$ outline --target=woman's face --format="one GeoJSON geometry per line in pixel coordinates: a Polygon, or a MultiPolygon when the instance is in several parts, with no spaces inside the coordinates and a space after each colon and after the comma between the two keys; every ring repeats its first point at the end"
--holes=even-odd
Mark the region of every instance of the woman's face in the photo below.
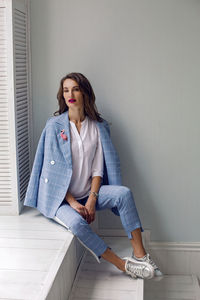
{"type": "Polygon", "coordinates": [[[66,79],[63,83],[63,96],[67,105],[69,108],[78,107],[82,107],[84,104],[83,95],[81,91],[80,90],[79,86],[77,82],[71,79],[66,79]]]}

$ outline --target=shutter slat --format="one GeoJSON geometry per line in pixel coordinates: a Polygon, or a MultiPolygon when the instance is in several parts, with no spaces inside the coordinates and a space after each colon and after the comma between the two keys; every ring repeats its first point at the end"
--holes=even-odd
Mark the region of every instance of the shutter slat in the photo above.
{"type": "Polygon", "coordinates": [[[16,66],[15,70],[16,86],[16,126],[17,138],[18,160],[19,186],[19,192],[20,200],[23,200],[28,183],[30,172],[29,167],[30,163],[29,152],[29,144],[30,142],[28,133],[29,131],[29,111],[28,78],[27,61],[28,57],[27,46],[27,26],[26,28],[27,20],[26,22],[27,17],[25,13],[15,8],[14,18],[15,24],[15,31],[14,29],[15,36],[14,40],[15,44],[15,52],[16,66]]]}
{"type": "Polygon", "coordinates": [[[11,172],[11,167],[9,145],[9,137],[7,133],[9,132],[8,121],[9,120],[8,115],[9,114],[8,107],[8,80],[7,71],[8,67],[7,40],[6,25],[5,27],[6,19],[6,7],[1,7],[0,10],[0,63],[1,61],[0,68],[0,128],[1,126],[0,135],[0,183],[0,205],[4,205],[12,201],[11,194],[12,189],[11,172]]]}

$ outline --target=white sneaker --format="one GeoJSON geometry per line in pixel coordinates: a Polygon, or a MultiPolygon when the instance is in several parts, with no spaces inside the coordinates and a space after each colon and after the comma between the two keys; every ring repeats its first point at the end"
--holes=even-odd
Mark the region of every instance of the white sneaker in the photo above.
{"type": "Polygon", "coordinates": [[[133,258],[129,257],[125,257],[123,258],[126,262],[125,263],[125,272],[133,278],[152,279],[150,278],[154,277],[154,269],[152,266],[152,265],[147,262],[141,262],[133,258]]]}
{"type": "Polygon", "coordinates": [[[147,262],[154,268],[154,272],[156,277],[159,276],[163,276],[163,274],[152,259],[151,258],[149,253],[147,253],[144,257],[140,258],[138,258],[134,256],[134,251],[132,254],[132,258],[133,258],[139,262],[147,262]]]}

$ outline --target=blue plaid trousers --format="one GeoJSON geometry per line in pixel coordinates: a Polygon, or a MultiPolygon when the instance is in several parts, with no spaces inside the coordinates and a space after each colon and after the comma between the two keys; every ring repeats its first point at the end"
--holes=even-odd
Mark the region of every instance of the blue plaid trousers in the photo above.
{"type": "MultiPolygon", "coordinates": [[[[123,227],[129,239],[133,239],[132,238],[131,232],[137,228],[141,228],[141,232],[144,231],[142,227],[133,196],[132,192],[128,187],[120,185],[101,185],[99,192],[99,196],[96,202],[96,210],[110,209],[114,207],[117,207],[123,227]]],[[[102,255],[108,247],[110,248],[91,228],[90,226],[84,218],[64,200],[56,211],[56,215],[53,219],[57,222],[64,226],[77,237],[81,244],[85,246],[95,257],[100,264],[101,253],[102,255]]],[[[77,201],[83,205],[87,202],[88,196],[77,201]]]]}

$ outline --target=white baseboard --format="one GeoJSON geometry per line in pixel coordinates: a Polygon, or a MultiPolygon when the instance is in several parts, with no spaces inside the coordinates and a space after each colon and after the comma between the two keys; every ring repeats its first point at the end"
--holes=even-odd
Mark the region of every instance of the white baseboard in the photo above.
{"type": "Polygon", "coordinates": [[[146,237],[145,244],[146,249],[165,274],[174,275],[196,275],[200,280],[200,242],[154,242],[150,240],[150,230],[145,237],[146,237]]]}

